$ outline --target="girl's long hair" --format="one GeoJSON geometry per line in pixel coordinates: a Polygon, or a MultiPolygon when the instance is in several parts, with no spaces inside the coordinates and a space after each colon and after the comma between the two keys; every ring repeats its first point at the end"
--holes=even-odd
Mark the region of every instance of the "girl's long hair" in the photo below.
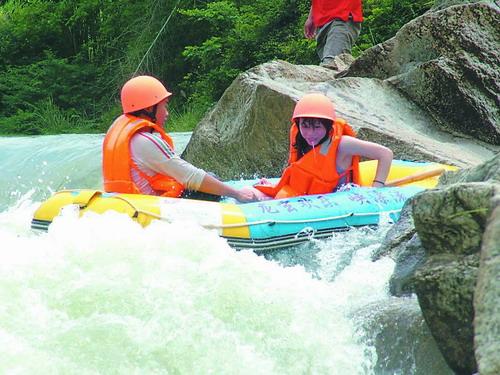
{"type": "MultiPolygon", "coordinates": [[[[300,131],[300,125],[301,118],[297,118],[295,121],[295,126],[297,126],[298,131],[295,139],[295,143],[291,146],[297,150],[297,158],[299,159],[312,149],[312,148],[303,137],[300,131]]],[[[333,121],[326,119],[318,119],[326,129],[326,133],[324,137],[320,141],[318,144],[319,146],[321,144],[330,137],[330,133],[333,125],[333,121]]]]}

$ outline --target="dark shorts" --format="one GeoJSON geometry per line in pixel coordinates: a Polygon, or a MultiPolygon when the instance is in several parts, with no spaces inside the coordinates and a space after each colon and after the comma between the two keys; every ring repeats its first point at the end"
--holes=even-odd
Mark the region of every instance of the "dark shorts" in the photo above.
{"type": "MultiPolygon", "coordinates": [[[[220,201],[222,197],[218,195],[211,194],[193,190],[185,190],[181,196],[181,198],[200,200],[213,201],[218,202],[220,201]]],[[[215,178],[219,179],[218,176],[211,172],[206,172],[210,175],[215,178]]]]}
{"type": "Polygon", "coordinates": [[[190,190],[185,190],[181,196],[181,198],[191,199],[200,200],[213,201],[217,202],[221,200],[222,197],[218,195],[215,195],[198,191],[190,190]]]}

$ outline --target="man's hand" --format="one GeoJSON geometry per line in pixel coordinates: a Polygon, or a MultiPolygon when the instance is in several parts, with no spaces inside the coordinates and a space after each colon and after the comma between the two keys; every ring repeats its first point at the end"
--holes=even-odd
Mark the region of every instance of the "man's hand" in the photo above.
{"type": "Polygon", "coordinates": [[[304,34],[307,39],[313,39],[315,36],[316,32],[316,28],[314,25],[311,14],[310,14],[307,19],[304,25],[304,34]]]}

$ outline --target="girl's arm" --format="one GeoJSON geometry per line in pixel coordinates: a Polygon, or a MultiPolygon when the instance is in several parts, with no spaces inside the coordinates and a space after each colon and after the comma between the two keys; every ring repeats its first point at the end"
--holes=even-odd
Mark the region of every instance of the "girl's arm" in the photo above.
{"type": "Polygon", "coordinates": [[[347,169],[350,165],[352,161],[352,157],[356,155],[371,159],[378,160],[377,168],[374,180],[372,186],[383,186],[389,173],[389,172],[393,157],[393,152],[388,148],[379,144],[367,141],[365,141],[349,136],[342,136],[337,154],[337,166],[343,169],[347,169]]]}

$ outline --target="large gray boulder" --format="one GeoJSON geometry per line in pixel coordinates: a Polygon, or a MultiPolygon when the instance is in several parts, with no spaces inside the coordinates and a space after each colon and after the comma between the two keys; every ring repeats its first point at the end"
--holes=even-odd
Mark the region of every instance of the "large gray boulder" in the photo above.
{"type": "Polygon", "coordinates": [[[183,155],[185,159],[196,165],[216,173],[223,179],[259,176],[276,176],[280,174],[287,160],[290,120],[296,100],[310,91],[324,92],[335,103],[338,116],[346,119],[358,132],[360,138],[378,142],[391,148],[398,159],[434,161],[465,167],[479,164],[499,151],[500,147],[465,137],[450,134],[439,129],[432,116],[410,101],[389,83],[378,79],[355,77],[335,79],[335,72],[316,66],[297,66],[281,61],[273,61],[253,68],[239,76],[226,91],[218,103],[199,123],[183,155]]]}
{"type": "Polygon", "coordinates": [[[492,144],[500,144],[500,28],[500,16],[499,7],[493,2],[480,2],[453,6],[448,1],[436,3],[436,9],[447,8],[434,12],[428,12],[403,26],[393,38],[368,50],[352,64],[347,72],[349,76],[373,77],[389,81],[421,107],[426,109],[440,127],[449,132],[466,134],[492,144]]]}
{"type": "Polygon", "coordinates": [[[357,310],[355,314],[365,333],[363,340],[376,350],[376,362],[372,373],[379,374],[445,375],[453,374],[441,355],[425,321],[422,316],[418,302],[413,298],[392,298],[383,304],[377,303],[369,304],[357,310]]]}
{"type": "Polygon", "coordinates": [[[481,375],[489,375],[500,374],[500,262],[500,188],[497,188],[496,194],[492,201],[493,205],[493,210],[488,220],[487,227],[483,237],[478,278],[474,298],[474,305],[475,315],[474,319],[475,339],[475,351],[481,375]]]}
{"type": "Polygon", "coordinates": [[[478,253],[481,245],[482,236],[486,226],[486,222],[491,212],[491,200],[494,193],[495,185],[487,182],[475,182],[456,184],[427,191],[415,197],[412,202],[415,227],[423,245],[430,256],[437,254],[450,253],[457,255],[468,255],[478,253]]]}
{"type": "Polygon", "coordinates": [[[441,180],[438,188],[419,194],[410,201],[402,221],[391,230],[382,253],[390,253],[396,260],[395,272],[391,280],[391,291],[397,295],[415,291],[425,319],[448,365],[456,372],[462,374],[471,374],[479,368],[481,374],[500,374],[500,361],[497,354],[500,350],[499,332],[500,328],[500,222],[499,216],[500,188],[500,153],[493,158],[476,167],[446,174],[441,180]],[[411,236],[410,240],[403,241],[411,236]]]}
{"type": "Polygon", "coordinates": [[[462,258],[449,255],[434,256],[417,272],[415,284],[419,303],[424,317],[437,344],[447,363],[456,373],[469,375],[475,373],[477,368],[473,345],[474,333],[472,322],[474,316],[473,303],[473,295],[477,276],[479,259],[477,255],[462,258]]]}
{"type": "Polygon", "coordinates": [[[489,3],[493,3],[495,1],[488,1],[468,0],[434,0],[434,3],[430,10],[436,11],[434,10],[441,10],[448,7],[455,5],[466,4],[481,2],[489,3]]]}
{"type": "Polygon", "coordinates": [[[473,299],[479,264],[479,251],[483,234],[490,211],[490,202],[493,192],[493,187],[485,183],[473,183],[471,184],[458,184],[424,193],[413,199],[413,216],[417,232],[427,256],[427,261],[417,269],[414,280],[415,288],[424,317],[443,355],[452,369],[461,374],[470,374],[476,371],[477,366],[474,354],[473,309],[473,299]]]}

